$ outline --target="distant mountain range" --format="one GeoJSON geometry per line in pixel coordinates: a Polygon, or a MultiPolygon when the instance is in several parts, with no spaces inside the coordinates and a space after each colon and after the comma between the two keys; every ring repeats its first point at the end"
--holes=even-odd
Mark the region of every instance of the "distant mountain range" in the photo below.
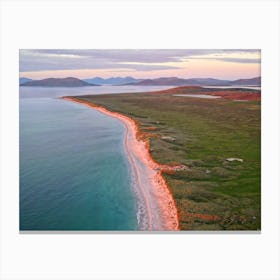
{"type": "Polygon", "coordinates": [[[132,77],[114,77],[105,79],[98,77],[83,80],[71,77],[67,78],[51,78],[40,80],[31,80],[31,79],[22,77],[19,82],[21,86],[33,86],[56,87],[75,87],[88,86],[111,85],[117,85],[153,86],[216,86],[261,86],[261,77],[257,77],[249,79],[227,80],[216,79],[210,78],[195,78],[185,79],[174,77],[167,77],[152,79],[136,79],[132,77]]]}
{"type": "Polygon", "coordinates": [[[84,81],[90,83],[90,84],[107,85],[120,85],[124,84],[140,82],[141,80],[142,79],[137,79],[127,76],[129,77],[113,77],[105,79],[104,78],[98,77],[88,79],[84,79],[84,81]]]}
{"type": "Polygon", "coordinates": [[[20,85],[27,82],[32,81],[32,79],[27,78],[23,77],[19,79],[19,83],[20,85]]]}
{"type": "Polygon", "coordinates": [[[259,77],[248,79],[241,79],[230,81],[232,80],[224,80],[209,78],[199,78],[183,79],[175,77],[168,77],[166,78],[146,79],[138,82],[125,84],[128,85],[149,86],[174,86],[184,86],[188,85],[205,86],[228,86],[237,85],[260,86],[261,84],[261,78],[259,77]]]}
{"type": "Polygon", "coordinates": [[[251,85],[260,86],[261,84],[261,77],[255,77],[257,78],[245,79],[240,79],[233,81],[232,80],[232,85],[251,85]]]}
{"type": "Polygon", "coordinates": [[[99,86],[95,84],[90,84],[82,80],[76,78],[70,77],[67,78],[50,78],[39,80],[31,80],[20,84],[20,86],[33,86],[52,87],[75,87],[94,86],[99,86]]]}

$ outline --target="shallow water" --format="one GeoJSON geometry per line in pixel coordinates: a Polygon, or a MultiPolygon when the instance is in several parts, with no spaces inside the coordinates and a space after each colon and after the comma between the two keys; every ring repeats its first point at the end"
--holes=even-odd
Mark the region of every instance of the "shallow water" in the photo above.
{"type": "Polygon", "coordinates": [[[185,97],[190,97],[201,98],[212,99],[216,99],[221,97],[219,96],[206,95],[202,94],[176,94],[172,96],[185,97]]]}
{"type": "MultiPolygon", "coordinates": [[[[20,87],[20,230],[138,230],[137,211],[137,203],[131,183],[130,169],[124,146],[124,140],[125,128],[122,122],[87,107],[56,98],[65,95],[98,94],[101,90],[108,93],[112,88],[106,86],[102,87],[80,88],[42,88],[20,87]]],[[[123,87],[114,87],[115,91],[124,92],[123,87]]],[[[126,90],[142,91],[140,87],[126,90]]]]}

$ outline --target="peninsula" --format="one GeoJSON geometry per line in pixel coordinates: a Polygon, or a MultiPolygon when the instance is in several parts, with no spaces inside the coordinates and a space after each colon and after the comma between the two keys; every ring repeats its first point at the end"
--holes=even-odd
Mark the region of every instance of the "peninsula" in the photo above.
{"type": "MultiPolygon", "coordinates": [[[[260,91],[247,89],[212,89],[192,86],[175,88],[156,92],[96,95],[69,97],[65,99],[85,104],[125,122],[128,127],[128,131],[136,131],[137,139],[126,141],[127,151],[139,151],[138,156],[149,170],[141,177],[142,170],[135,168],[141,178],[153,178],[151,184],[143,180],[138,190],[145,206],[151,207],[150,201],[157,201],[156,212],[162,218],[154,217],[151,221],[151,213],[147,217],[148,228],[156,227],[160,224],[165,229],[198,230],[259,230],[261,219],[260,204],[261,200],[260,173],[260,103],[261,95],[260,91]],[[155,194],[148,197],[149,191],[155,194]],[[176,221],[178,214],[178,225],[176,221]],[[215,96],[219,98],[209,98],[215,96]]],[[[130,159],[132,166],[134,159],[130,159]]],[[[147,210],[148,214],[153,211],[147,210]]]]}

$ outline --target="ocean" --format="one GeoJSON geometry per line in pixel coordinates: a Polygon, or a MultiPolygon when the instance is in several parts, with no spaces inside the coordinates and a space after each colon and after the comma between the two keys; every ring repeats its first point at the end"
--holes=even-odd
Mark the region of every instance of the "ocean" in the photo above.
{"type": "Polygon", "coordinates": [[[102,230],[138,230],[137,211],[137,199],[132,186],[129,162],[126,156],[124,145],[125,126],[118,120],[105,115],[91,108],[57,98],[61,96],[108,93],[137,92],[170,88],[166,87],[100,86],[102,87],[65,88],[20,87],[20,109],[20,142],[20,230],[102,230]]]}

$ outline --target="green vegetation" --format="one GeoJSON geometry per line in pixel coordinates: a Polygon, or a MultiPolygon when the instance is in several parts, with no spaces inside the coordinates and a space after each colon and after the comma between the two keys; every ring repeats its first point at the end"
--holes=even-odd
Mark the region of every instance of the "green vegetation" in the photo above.
{"type": "Polygon", "coordinates": [[[155,160],[163,164],[172,164],[176,163],[187,165],[187,169],[168,174],[163,174],[169,185],[177,205],[181,229],[192,230],[255,230],[260,229],[261,219],[261,152],[260,131],[261,127],[260,118],[260,102],[253,101],[239,102],[222,99],[207,99],[184,97],[176,97],[171,93],[137,93],[88,96],[76,97],[77,99],[86,100],[131,117],[138,122],[141,132],[146,133],[150,141],[151,153],[155,160]],[[241,158],[244,162],[234,161],[230,162],[226,158],[241,158]]]}

